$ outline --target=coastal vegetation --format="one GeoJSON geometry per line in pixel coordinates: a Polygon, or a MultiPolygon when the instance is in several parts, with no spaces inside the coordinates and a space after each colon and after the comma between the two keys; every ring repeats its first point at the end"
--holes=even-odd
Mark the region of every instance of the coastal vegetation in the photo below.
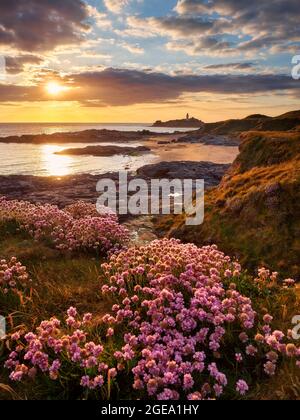
{"type": "MultiPolygon", "coordinates": [[[[220,248],[231,255],[235,255],[246,267],[252,270],[259,265],[271,267],[285,275],[300,278],[299,256],[300,252],[299,234],[300,230],[300,132],[248,132],[241,135],[240,153],[232,166],[219,185],[206,194],[206,200],[205,223],[197,228],[192,229],[185,226],[184,217],[180,216],[173,220],[169,234],[176,237],[201,245],[212,243],[218,244],[220,248]]],[[[166,231],[164,225],[170,225],[167,217],[157,228],[166,231]]]]}
{"type": "MultiPolygon", "coordinates": [[[[47,193],[43,204],[4,197],[0,198],[0,296],[1,312],[7,321],[7,332],[0,349],[0,399],[81,399],[104,400],[111,399],[196,400],[219,399],[299,399],[300,349],[293,320],[300,310],[299,275],[299,224],[300,138],[298,130],[286,131],[248,131],[239,134],[240,152],[233,165],[197,166],[182,161],[181,176],[206,169],[212,180],[206,194],[206,212],[204,225],[189,228],[185,224],[185,215],[157,217],[152,220],[157,234],[163,238],[137,244],[135,237],[115,214],[104,209],[100,213],[90,201],[66,200],[58,205],[47,203],[47,193]]],[[[178,163],[170,162],[140,168],[139,174],[147,179],[164,176],[171,178],[177,174],[178,163]]],[[[54,180],[39,180],[41,184],[54,184],[54,180]]],[[[267,121],[268,117],[252,116],[267,121]]]]}

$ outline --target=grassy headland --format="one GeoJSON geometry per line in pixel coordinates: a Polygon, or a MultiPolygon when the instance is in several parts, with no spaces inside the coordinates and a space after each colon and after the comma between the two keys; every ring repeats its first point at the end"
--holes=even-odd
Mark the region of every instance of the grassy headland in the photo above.
{"type": "Polygon", "coordinates": [[[277,270],[285,275],[300,278],[300,267],[299,263],[300,245],[300,132],[248,132],[241,135],[242,142],[239,155],[229,171],[224,177],[220,185],[207,193],[206,198],[206,211],[204,224],[196,228],[189,228],[185,226],[185,219],[181,216],[175,219],[174,223],[166,219],[159,225],[158,230],[163,229],[166,222],[170,227],[169,234],[200,245],[211,243],[216,243],[226,252],[239,258],[243,264],[252,269],[260,265],[265,265],[277,270]]]}

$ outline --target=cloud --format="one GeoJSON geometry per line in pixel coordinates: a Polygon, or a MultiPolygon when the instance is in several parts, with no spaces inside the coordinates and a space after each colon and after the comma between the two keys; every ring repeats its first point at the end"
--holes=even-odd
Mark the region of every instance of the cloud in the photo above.
{"type": "MultiPolygon", "coordinates": [[[[172,75],[161,73],[122,69],[107,68],[103,70],[73,74],[60,78],[56,76],[57,80],[70,88],[55,100],[68,101],[76,101],[82,103],[86,106],[90,104],[94,106],[121,106],[148,103],[159,103],[176,100],[186,94],[207,94],[236,95],[274,94],[278,92],[292,94],[299,97],[300,84],[290,77],[282,75],[172,75]]],[[[49,101],[50,99],[46,92],[45,85],[49,76],[39,78],[37,86],[26,86],[0,85],[0,102],[49,101]]]]}
{"type": "Polygon", "coordinates": [[[130,29],[126,31],[136,31],[138,36],[138,32],[142,31],[142,36],[146,33],[152,35],[166,35],[174,38],[183,37],[192,37],[207,33],[209,31],[213,28],[214,22],[206,20],[200,17],[199,18],[174,16],[168,17],[151,17],[145,19],[135,16],[127,18],[127,23],[130,29]]]}
{"type": "Polygon", "coordinates": [[[175,51],[185,51],[191,55],[216,55],[220,54],[225,55],[253,55],[265,51],[272,53],[295,50],[297,46],[300,47],[300,11],[299,0],[281,0],[267,1],[255,0],[251,1],[245,0],[178,0],[175,10],[176,14],[165,17],[133,18],[126,20],[131,31],[145,28],[151,33],[172,38],[172,42],[167,44],[168,48],[175,51]]]}
{"type": "Polygon", "coordinates": [[[18,74],[23,72],[28,65],[39,65],[44,62],[44,59],[39,56],[35,55],[27,54],[25,55],[16,56],[10,57],[5,57],[5,61],[6,71],[11,74],[18,74]]]}
{"type": "Polygon", "coordinates": [[[124,42],[121,45],[120,43],[121,47],[122,47],[128,51],[133,54],[144,54],[144,49],[142,48],[137,44],[134,45],[124,42]]]}
{"type": "Polygon", "coordinates": [[[164,18],[152,18],[148,19],[148,23],[161,34],[168,35],[175,37],[189,37],[196,36],[207,33],[213,28],[214,22],[210,20],[206,20],[201,17],[196,18],[192,17],[166,17],[164,18]]]}
{"type": "Polygon", "coordinates": [[[242,62],[240,63],[234,63],[218,64],[210,65],[203,67],[206,69],[212,70],[225,69],[232,69],[241,70],[250,69],[254,67],[255,65],[255,63],[248,62],[242,62]]]}
{"type": "Polygon", "coordinates": [[[129,0],[104,0],[104,3],[108,10],[114,13],[120,13],[123,9],[123,8],[129,4],[129,0]]]}
{"type": "Polygon", "coordinates": [[[107,14],[99,12],[99,11],[97,8],[90,5],[88,5],[87,8],[88,12],[90,17],[93,18],[95,23],[97,27],[102,28],[110,28],[112,27],[112,23],[108,18],[107,14]]]}
{"type": "Polygon", "coordinates": [[[87,22],[89,15],[87,4],[80,0],[0,0],[0,45],[17,49],[22,51],[33,52],[51,50],[58,46],[72,44],[82,41],[83,37],[83,33],[89,29],[87,22]]]}
{"type": "Polygon", "coordinates": [[[196,56],[200,54],[213,57],[218,56],[235,56],[236,52],[232,43],[225,41],[220,40],[216,38],[208,36],[209,37],[203,37],[196,41],[192,40],[188,41],[171,41],[166,44],[166,48],[170,51],[181,51],[188,55],[192,56],[196,56]]]}

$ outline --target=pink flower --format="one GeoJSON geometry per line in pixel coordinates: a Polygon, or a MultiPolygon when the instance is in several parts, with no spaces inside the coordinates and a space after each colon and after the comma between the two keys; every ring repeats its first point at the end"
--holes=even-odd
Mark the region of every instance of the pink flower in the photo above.
{"type": "Polygon", "coordinates": [[[111,368],[110,370],[109,368],[108,375],[110,378],[115,378],[117,375],[117,370],[115,368],[111,368]]]}
{"type": "Polygon", "coordinates": [[[93,381],[93,385],[96,387],[102,387],[104,383],[104,379],[103,376],[100,375],[96,377],[93,381]]]}
{"type": "Polygon", "coordinates": [[[247,383],[243,380],[239,380],[236,385],[236,390],[240,395],[244,396],[249,391],[249,387],[247,383]]]}
{"type": "Polygon", "coordinates": [[[251,345],[249,345],[248,347],[247,345],[246,351],[247,355],[254,357],[258,352],[258,349],[255,347],[251,345]]]}
{"type": "Polygon", "coordinates": [[[92,314],[88,313],[86,313],[83,317],[83,323],[85,324],[89,323],[92,319],[92,314]]]}
{"type": "Polygon", "coordinates": [[[106,337],[107,336],[108,337],[112,337],[114,334],[114,329],[113,328],[109,328],[107,331],[106,337]]]}
{"type": "Polygon", "coordinates": [[[68,317],[76,318],[77,314],[77,309],[73,307],[70,307],[67,312],[68,317]]]}
{"type": "Polygon", "coordinates": [[[81,383],[80,383],[82,387],[89,387],[90,383],[90,377],[86,375],[85,377],[84,375],[81,379],[81,383]]]}
{"type": "Polygon", "coordinates": [[[242,332],[239,336],[240,341],[244,343],[247,343],[249,339],[249,338],[247,334],[243,332],[243,334],[242,332]]]}
{"type": "Polygon", "coordinates": [[[235,358],[238,363],[239,363],[243,362],[243,358],[241,354],[239,353],[235,355],[235,358]]]}
{"type": "Polygon", "coordinates": [[[273,317],[270,315],[268,314],[264,316],[263,319],[263,320],[265,324],[269,324],[273,321],[273,317]]]}
{"type": "Polygon", "coordinates": [[[264,369],[265,373],[269,376],[274,376],[276,371],[276,364],[269,361],[270,362],[268,362],[264,365],[264,369]]]}

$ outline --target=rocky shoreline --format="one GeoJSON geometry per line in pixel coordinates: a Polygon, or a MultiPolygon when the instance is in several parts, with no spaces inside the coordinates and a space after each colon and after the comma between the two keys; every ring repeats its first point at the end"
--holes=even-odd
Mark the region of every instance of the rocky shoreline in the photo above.
{"type": "MultiPolygon", "coordinates": [[[[41,134],[0,137],[0,143],[11,144],[11,143],[20,144],[59,144],[59,145],[71,143],[116,143],[141,142],[145,146],[154,139],[158,145],[171,145],[183,143],[188,144],[199,144],[219,146],[237,146],[241,143],[238,137],[205,133],[201,130],[183,132],[165,133],[156,133],[146,130],[135,132],[128,132],[112,130],[95,130],[97,129],[74,132],[68,132],[64,133],[60,132],[52,134],[41,134]]],[[[112,154],[107,155],[97,154],[102,152],[95,151],[95,156],[111,156],[112,154]]],[[[82,154],[78,151],[73,151],[72,154],[82,154]]]]}
{"type": "MultiPolygon", "coordinates": [[[[9,199],[13,199],[29,201],[35,203],[47,203],[57,205],[61,208],[80,200],[95,202],[99,195],[96,190],[96,185],[99,180],[109,178],[116,182],[117,187],[119,180],[119,173],[107,173],[102,175],[93,175],[87,174],[58,177],[41,177],[21,175],[0,176],[0,196],[4,196],[9,199]]],[[[129,172],[128,177],[129,181],[137,177],[145,179],[149,184],[152,178],[159,179],[165,178],[172,179],[176,178],[199,179],[204,179],[206,188],[214,187],[219,184],[230,165],[221,165],[208,162],[162,162],[152,165],[148,165],[139,169],[137,173],[129,172]]]]}
{"type": "Polygon", "coordinates": [[[228,136],[224,135],[206,134],[199,132],[193,132],[178,139],[175,143],[196,144],[200,143],[206,145],[217,146],[238,147],[241,142],[240,137],[228,136]]]}
{"type": "MultiPolygon", "coordinates": [[[[0,143],[36,144],[54,144],[77,143],[83,143],[120,142],[135,142],[145,140],[154,134],[147,130],[137,132],[133,131],[124,132],[126,131],[106,130],[107,129],[99,130],[94,130],[89,130],[74,132],[60,132],[52,134],[25,135],[19,136],[0,137],[0,143]]],[[[165,134],[161,132],[160,136],[164,136],[165,134]]]]}

